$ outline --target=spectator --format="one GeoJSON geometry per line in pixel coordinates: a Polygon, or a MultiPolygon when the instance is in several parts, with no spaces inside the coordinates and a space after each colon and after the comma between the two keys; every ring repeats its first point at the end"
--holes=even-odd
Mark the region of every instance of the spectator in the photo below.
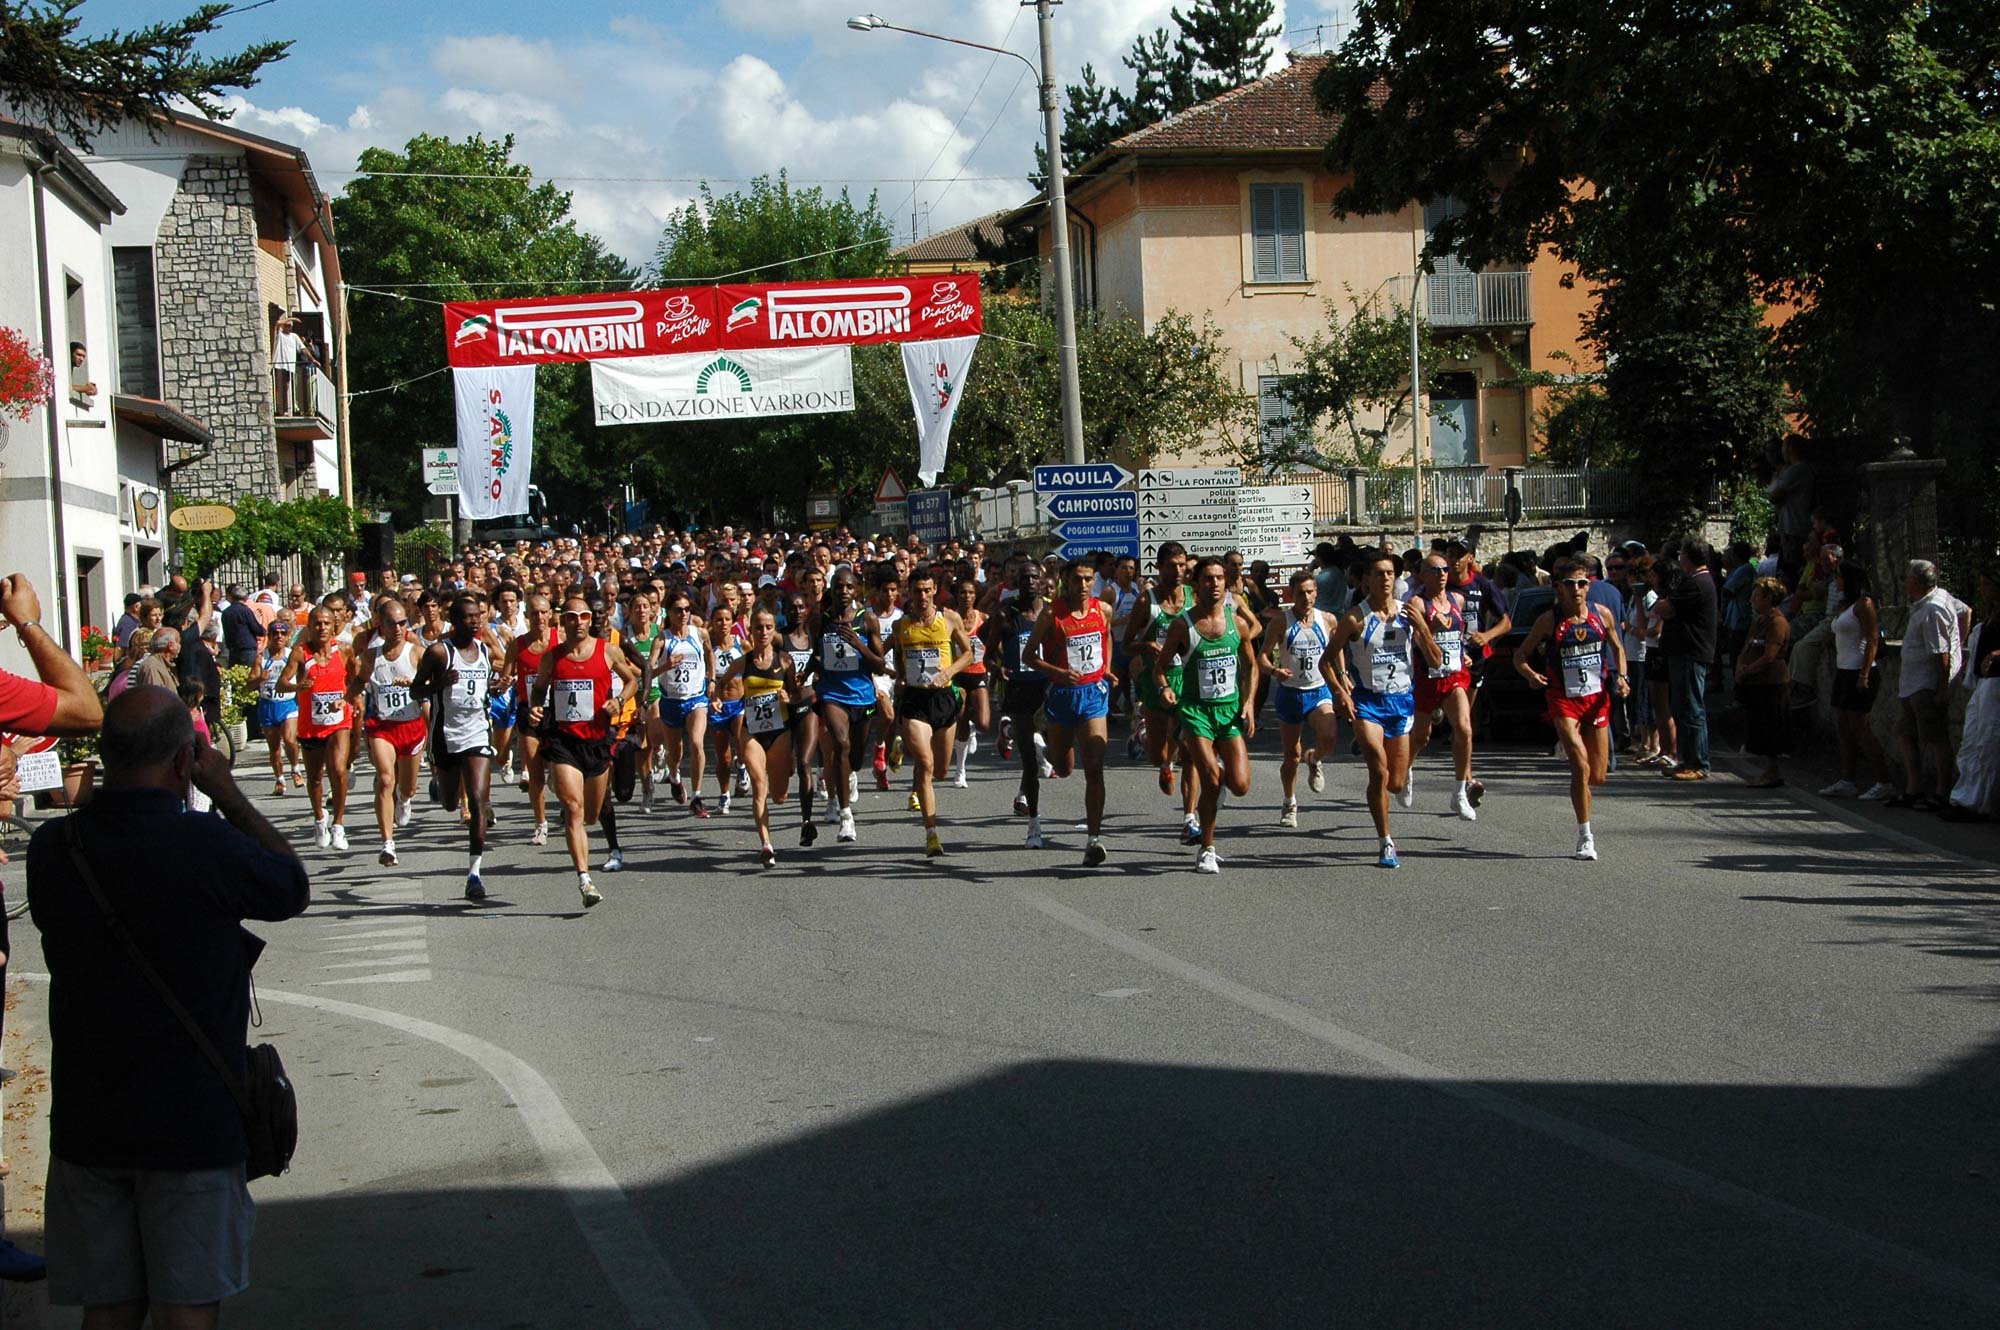
{"type": "Polygon", "coordinates": [[[124,611],[116,623],[113,635],[114,644],[120,649],[124,649],[130,636],[142,624],[137,612],[144,597],[135,591],[124,596],[124,611]]]}
{"type": "Polygon", "coordinates": [[[162,627],[152,631],[147,654],[134,669],[128,686],[149,685],[177,691],[180,681],[178,661],[181,650],[181,636],[178,630],[162,627]]]}
{"type": "Polygon", "coordinates": [[[224,647],[228,664],[232,666],[254,665],[263,630],[263,624],[256,612],[247,602],[244,588],[239,584],[232,584],[226,589],[227,603],[221,614],[224,647]]]}
{"type": "Polygon", "coordinates": [[[189,597],[180,631],[181,645],[177,666],[179,683],[200,683],[206,700],[204,706],[211,731],[220,731],[221,679],[211,635],[215,589],[211,582],[201,580],[189,597]]]}
{"type": "Polygon", "coordinates": [[[124,653],[113,669],[105,694],[106,701],[116,697],[136,681],[140,664],[147,658],[155,633],[153,629],[139,627],[129,636],[124,653]]]}
{"type": "Polygon", "coordinates": [[[1802,438],[1793,434],[1785,439],[1782,446],[1783,464],[1766,491],[1775,509],[1775,521],[1780,548],[1780,576],[1786,579],[1795,578],[1803,566],[1805,539],[1811,527],[1815,481],[1813,469],[1804,459],[1802,438]]]}
{"type": "Polygon", "coordinates": [[[1789,677],[1786,664],[1791,626],[1779,609],[1787,594],[1783,581],[1767,577],[1752,584],[1752,617],[1735,668],[1736,695],[1746,717],[1745,751],[1764,760],[1763,770],[1746,784],[1765,789],[1784,784],[1777,759],[1788,751],[1789,677]]]}
{"type": "Polygon", "coordinates": [[[85,1325],[138,1327],[151,1311],[154,1326],[214,1326],[221,1301],[247,1288],[253,1206],[245,1183],[246,1131],[236,1101],[215,1069],[116,939],[77,864],[81,854],[107,903],[239,1078],[245,1075],[250,969],[262,944],[242,929],[244,919],[278,921],[297,915],[308,905],[308,878],[295,853],[234,784],[226,758],[198,744],[188,710],[173,693],[140,686],[119,697],[107,713],[100,751],[105,782],[85,808],[37,830],[30,846],[30,904],[51,978],[52,1106],[46,1209],[52,1304],[85,1307],[85,1325]],[[190,786],[210,798],[223,819],[184,811],[190,786]]]}
{"type": "Polygon", "coordinates": [[[1897,736],[1904,765],[1903,792],[1886,803],[1891,807],[1911,807],[1926,811],[1942,811],[1949,805],[1949,793],[1955,782],[1948,722],[1947,691],[1960,666],[1962,640],[1956,601],[1937,584],[1937,568],[1927,560],[1912,560],[1906,570],[1905,589],[1912,602],[1902,647],[1899,692],[1901,707],[1897,736]],[[1926,794],[1923,788],[1924,756],[1931,757],[1935,794],[1926,794]]]}
{"type": "Polygon", "coordinates": [[[1672,572],[1672,580],[1657,607],[1664,620],[1659,653],[1666,659],[1671,712],[1678,737],[1678,762],[1666,773],[1675,780],[1696,781],[1708,778],[1710,759],[1706,697],[1708,674],[1716,658],[1718,609],[1715,584],[1705,571],[1713,551],[1697,538],[1683,544],[1672,572]]]}
{"type": "Polygon", "coordinates": [[[1857,561],[1845,560],[1838,567],[1844,607],[1830,625],[1836,653],[1832,700],[1837,720],[1842,777],[1819,792],[1826,797],[1855,797],[1870,802],[1888,800],[1896,794],[1886,754],[1873,731],[1870,717],[1874,707],[1881,640],[1877,605],[1870,591],[1866,571],[1857,561]],[[1859,763],[1865,756],[1875,777],[1866,791],[1858,786],[1859,763]]]}
{"type": "Polygon", "coordinates": [[[1759,576],[1751,545],[1741,540],[1730,543],[1722,555],[1724,575],[1719,591],[1720,619],[1720,648],[1727,660],[1739,658],[1753,618],[1752,589],[1759,576]]]}
{"type": "Polygon", "coordinates": [[[1978,595],[1980,619],[1968,638],[1961,682],[1970,689],[1958,753],[1958,777],[1943,815],[1949,821],[1977,821],[1994,810],[2000,786],[2000,569],[1989,567],[1980,576],[1978,595]]]}
{"type": "Polygon", "coordinates": [[[87,348],[80,342],[70,342],[69,390],[73,399],[81,398],[86,407],[99,391],[96,383],[90,379],[87,348]]]}
{"type": "Polygon", "coordinates": [[[1791,611],[1794,633],[1792,674],[1795,681],[1811,691],[1817,688],[1819,665],[1833,633],[1832,624],[1846,608],[1846,594],[1840,571],[1845,555],[1833,532],[1815,533],[1807,542],[1813,552],[1811,563],[1794,592],[1791,611]]]}
{"type": "Polygon", "coordinates": [[[285,604],[281,589],[282,583],[281,575],[275,569],[264,572],[260,589],[249,598],[249,606],[259,623],[260,636],[265,633],[285,604]]]}

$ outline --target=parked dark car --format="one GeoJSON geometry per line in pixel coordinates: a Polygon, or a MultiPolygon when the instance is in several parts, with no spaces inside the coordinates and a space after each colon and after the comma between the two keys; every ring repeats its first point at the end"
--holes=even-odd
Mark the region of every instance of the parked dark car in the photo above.
{"type": "Polygon", "coordinates": [[[1511,613],[1512,625],[1509,632],[1492,643],[1493,653],[1486,665],[1483,695],[1488,733],[1497,737],[1522,734],[1536,739],[1549,731],[1544,690],[1533,688],[1514,668],[1514,656],[1536,619],[1554,605],[1554,591],[1552,587],[1533,586],[1521,589],[1511,613]]]}

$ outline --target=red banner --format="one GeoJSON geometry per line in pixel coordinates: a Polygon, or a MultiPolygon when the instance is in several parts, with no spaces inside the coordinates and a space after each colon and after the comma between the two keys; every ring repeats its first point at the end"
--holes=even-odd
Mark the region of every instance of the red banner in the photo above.
{"type": "Polygon", "coordinates": [[[983,326],[978,275],[950,274],[805,283],[722,285],[446,304],[445,317],[448,360],[453,367],[506,366],[732,349],[902,342],[979,333],[983,326]]]}

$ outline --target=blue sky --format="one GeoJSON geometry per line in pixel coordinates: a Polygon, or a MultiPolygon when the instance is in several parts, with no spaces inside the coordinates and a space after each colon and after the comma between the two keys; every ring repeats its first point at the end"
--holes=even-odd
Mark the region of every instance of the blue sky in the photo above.
{"type": "MultiPolygon", "coordinates": [[[[1009,0],[580,0],[445,5],[428,0],[275,0],[227,19],[216,50],[267,38],[291,38],[294,50],[237,102],[236,124],[305,147],[326,187],[343,186],[362,147],[399,146],[416,133],[516,135],[518,159],[572,191],[576,216],[630,261],[649,260],[664,217],[694,196],[698,179],[725,190],[751,175],[787,168],[794,178],[876,193],[900,232],[935,230],[1024,200],[1040,129],[1031,74],[1017,61],[888,32],[853,33],[843,20],[870,8],[890,20],[1036,54],[1034,14],[1009,0]]],[[[1105,75],[1138,34],[1168,22],[1174,0],[1070,0],[1056,10],[1057,66],[1064,82],[1088,59],[1105,75]]],[[[88,32],[192,9],[194,0],[89,0],[80,13],[88,32]]],[[[1312,45],[1317,25],[1347,7],[1339,0],[1289,0],[1280,6],[1291,45],[1312,45]]]]}

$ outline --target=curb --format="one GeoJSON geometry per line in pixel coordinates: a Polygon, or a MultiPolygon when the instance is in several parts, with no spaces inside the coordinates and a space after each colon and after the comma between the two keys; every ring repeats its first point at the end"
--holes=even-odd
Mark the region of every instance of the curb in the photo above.
{"type": "MultiPolygon", "coordinates": [[[[0,1060],[20,1073],[4,1090],[4,1113],[0,1113],[0,1141],[12,1173],[0,1184],[0,1193],[5,1195],[5,1234],[25,1249],[40,1252],[43,1244],[43,1201],[48,1159],[49,1053],[45,998],[22,980],[6,985],[4,1043],[0,1045],[0,1060]]],[[[0,1283],[0,1322],[9,1330],[41,1330],[48,1322],[47,1283],[0,1283]]]]}

